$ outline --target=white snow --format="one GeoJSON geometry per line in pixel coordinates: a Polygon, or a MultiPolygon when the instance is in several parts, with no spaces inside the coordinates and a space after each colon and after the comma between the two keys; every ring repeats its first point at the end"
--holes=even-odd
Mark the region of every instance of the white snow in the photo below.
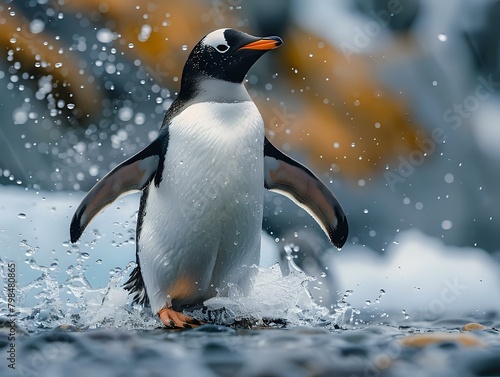
{"type": "Polygon", "coordinates": [[[500,267],[491,256],[481,249],[446,246],[439,240],[427,236],[415,229],[401,233],[396,242],[390,246],[384,256],[380,256],[359,246],[346,247],[340,254],[335,255],[332,266],[338,276],[341,290],[352,289],[353,293],[348,300],[351,305],[359,309],[366,307],[365,300],[375,301],[383,288],[385,293],[380,299],[379,309],[401,313],[403,309],[411,316],[423,314],[432,317],[479,314],[491,310],[500,310],[500,267]]]}

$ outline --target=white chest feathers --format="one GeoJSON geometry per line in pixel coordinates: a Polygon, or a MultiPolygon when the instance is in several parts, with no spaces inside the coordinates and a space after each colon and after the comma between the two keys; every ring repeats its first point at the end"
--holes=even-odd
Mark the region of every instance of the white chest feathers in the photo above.
{"type": "Polygon", "coordinates": [[[170,192],[172,190],[179,194],[178,200],[190,193],[200,196],[208,196],[208,199],[217,199],[211,196],[224,192],[225,197],[252,194],[258,185],[260,192],[263,188],[263,150],[264,128],[260,114],[252,101],[246,101],[239,103],[198,103],[189,107],[174,119],[169,129],[169,144],[167,153],[165,157],[165,167],[161,186],[170,192]]]}
{"type": "Polygon", "coordinates": [[[252,101],[234,103],[195,103],[174,118],[169,128],[169,140],[160,187],[150,185],[139,242],[141,267],[153,310],[166,304],[181,304],[213,295],[214,288],[222,288],[229,283],[246,285],[249,281],[249,272],[242,267],[258,263],[260,252],[260,237],[264,189],[263,156],[264,126],[260,114],[252,101]]]}

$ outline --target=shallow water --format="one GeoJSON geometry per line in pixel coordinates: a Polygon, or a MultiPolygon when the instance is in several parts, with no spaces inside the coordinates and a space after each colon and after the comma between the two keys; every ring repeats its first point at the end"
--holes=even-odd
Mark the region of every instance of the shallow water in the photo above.
{"type": "Polygon", "coordinates": [[[70,278],[62,284],[55,283],[48,268],[39,284],[28,284],[18,291],[28,294],[30,290],[41,291],[35,295],[41,301],[34,307],[17,307],[15,313],[7,313],[5,305],[1,307],[3,322],[0,331],[0,375],[43,376],[88,376],[94,374],[101,376],[155,376],[174,375],[197,376],[378,376],[500,376],[500,319],[496,314],[485,314],[475,318],[442,319],[437,321],[396,321],[397,316],[390,312],[375,316],[366,311],[355,310],[345,301],[349,294],[345,295],[334,313],[314,303],[307,293],[308,277],[298,272],[282,278],[278,266],[260,268],[250,297],[243,297],[236,291],[229,297],[217,297],[205,303],[210,310],[191,313],[205,322],[213,320],[228,326],[208,323],[195,329],[181,331],[164,329],[159,321],[146,309],[128,304],[127,293],[121,286],[132,265],[123,270],[117,270],[110,278],[108,285],[101,289],[90,289],[77,278],[70,278]],[[469,322],[481,322],[486,329],[469,332],[460,331],[469,322]],[[75,298],[63,303],[60,294],[71,291],[75,298]],[[9,319],[15,319],[15,341],[8,341],[13,332],[9,319]],[[419,342],[417,337],[425,334],[436,337],[419,342]],[[8,359],[9,351],[15,358],[8,359]]]}
{"type": "MultiPolygon", "coordinates": [[[[450,340],[422,347],[403,346],[399,340],[415,333],[444,332],[464,337],[457,331],[466,320],[457,320],[438,323],[413,324],[402,328],[392,325],[373,325],[356,328],[347,327],[337,330],[319,327],[295,327],[288,329],[235,329],[223,326],[205,325],[193,330],[175,331],[161,329],[143,330],[108,328],[81,331],[56,329],[18,337],[16,348],[16,372],[11,375],[44,376],[88,376],[94,373],[101,376],[154,376],[159,375],[212,376],[374,376],[487,376],[500,375],[500,338],[496,330],[487,330],[470,335],[478,345],[471,347],[460,345],[458,340],[450,340]]],[[[4,357],[6,353],[5,336],[2,332],[0,340],[4,357]]],[[[3,376],[7,370],[6,360],[3,356],[0,365],[3,376]]]]}

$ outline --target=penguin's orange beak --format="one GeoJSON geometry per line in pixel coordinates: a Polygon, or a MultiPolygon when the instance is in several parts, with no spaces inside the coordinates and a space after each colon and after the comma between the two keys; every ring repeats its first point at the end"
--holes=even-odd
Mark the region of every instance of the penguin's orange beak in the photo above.
{"type": "Polygon", "coordinates": [[[281,38],[277,37],[268,37],[252,42],[251,42],[239,48],[239,50],[245,49],[258,50],[269,50],[274,49],[280,46],[283,42],[281,38]]]}

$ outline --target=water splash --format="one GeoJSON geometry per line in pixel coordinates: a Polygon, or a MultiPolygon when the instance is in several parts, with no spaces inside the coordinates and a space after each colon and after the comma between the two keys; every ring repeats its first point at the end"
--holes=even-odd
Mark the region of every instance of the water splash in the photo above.
{"type": "Polygon", "coordinates": [[[244,321],[249,321],[258,326],[271,322],[293,326],[313,326],[321,324],[329,313],[328,309],[315,303],[307,289],[307,283],[313,279],[300,271],[292,270],[288,276],[283,276],[278,263],[267,268],[257,267],[258,273],[252,279],[252,288],[249,296],[244,296],[236,286],[229,286],[229,294],[225,297],[219,295],[204,302],[208,310],[198,310],[191,313],[198,319],[206,322],[212,320],[215,314],[217,322],[228,325],[244,321]]]}
{"type": "MultiPolygon", "coordinates": [[[[28,284],[16,287],[16,325],[30,332],[70,325],[82,329],[104,327],[119,327],[131,329],[150,329],[158,327],[160,323],[151,313],[148,309],[128,304],[128,293],[121,287],[135,263],[131,263],[123,269],[115,268],[111,273],[110,279],[105,287],[93,289],[85,276],[86,267],[84,265],[85,256],[79,250],[75,265],[70,265],[65,271],[67,278],[61,284],[59,274],[59,267],[57,261],[52,262],[50,266],[38,265],[34,258],[27,259],[26,262],[32,270],[36,271],[41,274],[28,284]],[[36,302],[31,307],[27,302],[36,302]]],[[[0,298],[0,317],[9,317],[6,287],[5,283],[0,298]]],[[[7,262],[0,259],[0,277],[3,282],[7,281],[7,262]]]]}
{"type": "MultiPolygon", "coordinates": [[[[44,265],[37,262],[38,249],[28,245],[27,241],[23,241],[22,246],[27,249],[25,262],[34,275],[28,283],[18,283],[16,298],[16,324],[30,332],[36,332],[68,325],[81,329],[104,327],[112,327],[130,329],[153,329],[162,326],[158,318],[151,313],[150,309],[132,304],[127,292],[121,287],[136,264],[131,262],[123,268],[116,267],[110,271],[109,279],[104,287],[94,288],[87,278],[88,269],[95,265],[90,255],[85,250],[91,249],[91,244],[84,244],[82,249],[66,241],[61,244],[71,257],[70,264],[63,264],[53,257],[44,265]]],[[[315,279],[308,276],[294,263],[291,253],[293,245],[285,249],[288,255],[289,275],[283,276],[279,264],[264,268],[255,266],[257,272],[252,281],[252,289],[249,296],[244,296],[237,286],[226,287],[224,295],[220,294],[204,303],[208,310],[214,313],[223,309],[224,314],[214,318],[207,318],[207,310],[192,314],[205,322],[215,322],[223,324],[233,324],[242,319],[250,319],[256,325],[264,325],[270,321],[279,325],[296,326],[333,326],[337,323],[345,322],[345,318],[349,317],[351,321],[354,314],[346,300],[349,294],[345,295],[334,312],[314,302],[307,285],[315,279]]],[[[0,298],[0,304],[5,304],[7,296],[5,290],[7,262],[0,259],[0,277],[4,285],[4,291],[0,298]]],[[[8,317],[6,305],[0,305],[0,317],[8,317]]],[[[100,236],[95,230],[94,235],[97,240],[100,236]]],[[[103,261],[99,259],[95,263],[99,264],[103,261]]]]}

